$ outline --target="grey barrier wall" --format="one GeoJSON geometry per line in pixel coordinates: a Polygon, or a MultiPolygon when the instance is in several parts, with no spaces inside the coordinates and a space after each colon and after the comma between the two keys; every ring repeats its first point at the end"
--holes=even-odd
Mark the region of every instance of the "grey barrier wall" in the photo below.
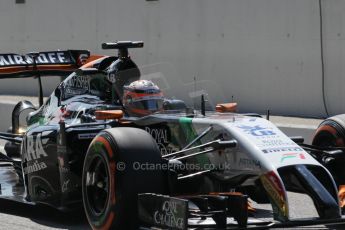
{"type": "MultiPolygon", "coordinates": [[[[170,81],[169,94],[181,96],[183,100],[191,101],[196,94],[182,94],[181,90],[195,90],[206,93],[212,103],[234,100],[238,102],[240,111],[262,113],[268,108],[275,114],[320,117],[327,117],[326,108],[330,115],[345,112],[344,70],[345,50],[345,18],[343,14],[345,7],[345,1],[333,0],[163,0],[100,0],[96,1],[88,0],[26,0],[24,4],[16,4],[14,0],[0,1],[0,53],[10,52],[21,53],[43,50],[68,49],[88,49],[95,53],[112,54],[112,51],[101,51],[101,43],[105,41],[126,40],[142,40],[146,43],[142,50],[132,50],[132,57],[141,66],[147,66],[153,63],[169,63],[169,70],[163,76],[170,81]]],[[[8,80],[0,82],[0,94],[13,94],[36,95],[37,91],[36,83],[25,83],[15,80],[8,80]]],[[[48,79],[45,83],[45,95],[56,86],[57,81],[48,79]]]]}
{"type": "Polygon", "coordinates": [[[1,103],[0,101],[0,113],[1,117],[0,128],[0,132],[6,132],[8,130],[11,125],[11,114],[13,109],[15,105],[13,104],[5,103],[1,103]]]}

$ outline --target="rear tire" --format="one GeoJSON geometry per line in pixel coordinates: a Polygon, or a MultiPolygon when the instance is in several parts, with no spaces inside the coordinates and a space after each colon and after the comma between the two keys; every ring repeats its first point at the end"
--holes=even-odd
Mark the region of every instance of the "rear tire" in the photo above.
{"type": "Polygon", "coordinates": [[[137,193],[154,193],[165,194],[167,189],[167,181],[165,172],[161,170],[153,170],[138,169],[138,165],[157,164],[162,163],[161,154],[153,138],[146,132],[140,129],[132,128],[114,128],[105,130],[95,137],[90,145],[85,158],[83,172],[82,183],[83,203],[87,218],[90,224],[93,229],[138,229],[139,225],[137,206],[137,193]]]}

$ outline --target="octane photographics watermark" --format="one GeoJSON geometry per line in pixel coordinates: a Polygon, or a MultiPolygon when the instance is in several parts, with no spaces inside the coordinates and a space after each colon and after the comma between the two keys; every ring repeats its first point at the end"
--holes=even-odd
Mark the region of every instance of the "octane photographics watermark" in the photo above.
{"type": "Polygon", "coordinates": [[[123,162],[118,162],[116,165],[116,169],[119,171],[123,171],[127,169],[130,169],[144,171],[165,170],[186,171],[192,171],[209,170],[213,170],[226,171],[231,169],[230,164],[225,162],[221,164],[209,164],[187,163],[183,164],[163,163],[148,163],[134,162],[130,164],[127,164],[123,162]]]}

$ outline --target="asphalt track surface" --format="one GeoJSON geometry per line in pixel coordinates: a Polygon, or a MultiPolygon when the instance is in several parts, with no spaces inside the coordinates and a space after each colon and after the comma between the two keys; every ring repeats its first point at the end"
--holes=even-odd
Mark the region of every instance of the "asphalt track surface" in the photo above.
{"type": "MultiPolygon", "coordinates": [[[[88,230],[91,229],[88,225],[86,218],[82,209],[75,211],[72,213],[63,213],[46,206],[41,205],[37,206],[23,204],[11,201],[4,200],[0,200],[0,230],[4,229],[12,230],[23,229],[21,230],[46,229],[73,229],[77,230],[82,229],[88,230]]],[[[312,133],[321,121],[322,120],[302,120],[299,118],[290,118],[272,117],[272,121],[278,125],[285,132],[290,136],[300,135],[306,137],[306,143],[310,143],[312,133]]],[[[293,218],[301,218],[316,217],[317,213],[311,200],[308,196],[292,193],[288,193],[288,196],[290,204],[290,213],[293,218]]],[[[270,205],[266,204],[254,204],[254,205],[259,211],[263,213],[263,217],[269,217],[272,213],[270,205]]],[[[343,226],[340,225],[327,227],[319,225],[320,226],[314,226],[287,228],[283,229],[345,229],[345,225],[343,226]]],[[[0,141],[0,147],[4,142],[0,141]]]]}

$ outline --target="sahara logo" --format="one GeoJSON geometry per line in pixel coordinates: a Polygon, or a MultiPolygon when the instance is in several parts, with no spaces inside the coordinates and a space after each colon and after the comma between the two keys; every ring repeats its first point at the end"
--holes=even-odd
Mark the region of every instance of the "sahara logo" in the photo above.
{"type": "Polygon", "coordinates": [[[28,166],[23,168],[23,173],[25,174],[29,174],[31,173],[40,171],[48,167],[47,166],[44,162],[39,162],[36,160],[35,159],[34,163],[28,166]]]}
{"type": "Polygon", "coordinates": [[[34,140],[33,136],[29,135],[25,140],[24,138],[24,146],[26,146],[26,152],[23,157],[23,162],[27,162],[28,166],[23,168],[24,175],[25,174],[31,174],[29,173],[40,171],[48,167],[47,166],[44,161],[39,162],[40,159],[48,156],[43,147],[42,138],[41,139],[41,134],[37,134],[36,140],[34,140]]]}
{"type": "Polygon", "coordinates": [[[280,162],[282,162],[288,159],[294,158],[298,158],[304,160],[305,158],[304,154],[302,153],[286,153],[282,155],[280,162]]]}
{"type": "Polygon", "coordinates": [[[262,127],[260,125],[252,126],[244,125],[240,125],[242,126],[236,126],[239,128],[243,130],[244,132],[253,136],[271,136],[276,135],[276,133],[268,128],[262,127]]]}

